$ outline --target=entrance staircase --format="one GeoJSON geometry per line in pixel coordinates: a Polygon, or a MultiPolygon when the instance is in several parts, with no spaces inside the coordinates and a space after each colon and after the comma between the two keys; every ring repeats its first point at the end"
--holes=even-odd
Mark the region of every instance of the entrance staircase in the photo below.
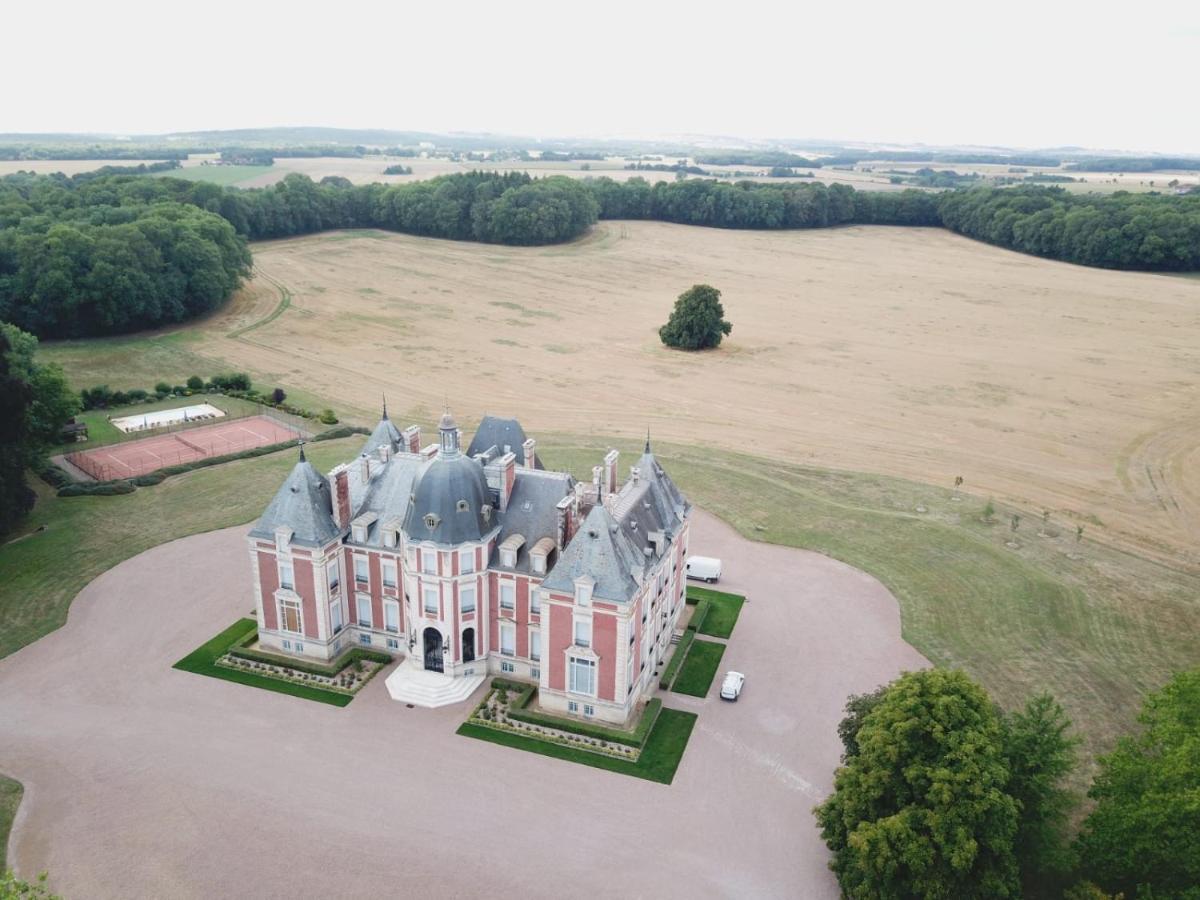
{"type": "MultiPolygon", "coordinates": [[[[462,702],[468,699],[486,678],[486,673],[469,676],[453,677],[416,667],[406,660],[399,665],[385,681],[385,686],[393,700],[427,708],[435,708],[462,702]]],[[[481,662],[479,669],[486,668],[481,662]]]]}

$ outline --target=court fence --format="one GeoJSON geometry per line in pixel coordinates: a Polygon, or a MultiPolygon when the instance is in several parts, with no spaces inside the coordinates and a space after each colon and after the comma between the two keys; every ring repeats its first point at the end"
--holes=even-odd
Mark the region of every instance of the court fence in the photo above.
{"type": "MultiPolygon", "coordinates": [[[[275,436],[265,442],[261,436],[240,437],[209,433],[192,435],[190,440],[181,434],[191,429],[172,428],[133,433],[133,438],[144,440],[166,436],[172,436],[178,447],[158,446],[122,465],[103,461],[95,457],[94,450],[126,443],[129,441],[116,441],[64,454],[64,458],[75,467],[98,481],[108,481],[142,475],[172,466],[190,463],[209,457],[225,456],[279,443],[275,436]]],[[[309,434],[308,421],[264,406],[264,412],[254,414],[269,418],[299,439],[308,438],[309,434]]],[[[255,417],[246,415],[199,422],[191,427],[215,426],[255,417]]]]}
{"type": "MultiPolygon", "coordinates": [[[[206,404],[220,410],[224,416],[198,418],[120,433],[108,438],[87,440],[85,449],[91,449],[139,440],[242,419],[263,416],[273,419],[303,437],[307,437],[324,427],[312,420],[288,413],[271,406],[243,401],[235,411],[229,404],[221,404],[221,395],[198,395],[198,402],[190,405],[206,404]]],[[[133,412],[127,412],[109,418],[125,418],[137,414],[133,412]]],[[[68,459],[73,454],[67,452],[68,459]]]]}

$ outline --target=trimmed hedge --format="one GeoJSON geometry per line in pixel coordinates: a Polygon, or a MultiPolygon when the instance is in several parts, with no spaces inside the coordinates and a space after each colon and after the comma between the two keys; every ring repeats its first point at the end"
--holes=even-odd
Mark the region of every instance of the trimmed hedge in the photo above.
{"type": "Polygon", "coordinates": [[[558,729],[583,736],[639,748],[643,747],[661,711],[662,705],[661,700],[654,698],[647,703],[637,727],[634,731],[625,731],[525,709],[536,693],[538,687],[530,683],[519,683],[497,678],[492,681],[493,688],[517,692],[518,696],[509,702],[508,717],[515,721],[558,729]]]}
{"type": "Polygon", "coordinates": [[[61,488],[74,482],[72,480],[62,468],[51,462],[45,460],[35,471],[38,476],[42,481],[51,486],[57,488],[61,488]]]}
{"type": "Polygon", "coordinates": [[[660,679],[660,688],[665,690],[669,689],[687,654],[696,635],[696,631],[690,625],[676,646],[671,658],[660,679]]]}
{"type": "Polygon", "coordinates": [[[147,474],[139,475],[129,479],[134,485],[140,487],[157,485],[164,481],[166,476],[160,473],[149,473],[147,474]]]}
{"type": "Polygon", "coordinates": [[[342,426],[340,427],[327,429],[312,437],[309,441],[314,442],[344,438],[354,435],[368,435],[371,433],[369,429],[363,427],[353,426],[342,426]]]}
{"type": "Polygon", "coordinates": [[[711,605],[709,600],[705,598],[698,601],[695,605],[695,609],[686,629],[693,632],[698,632],[701,628],[708,614],[711,605]]]}
{"type": "Polygon", "coordinates": [[[107,496],[133,493],[137,488],[128,480],[113,481],[96,483],[73,483],[60,488],[57,492],[57,497],[94,496],[107,496]]]}
{"type": "Polygon", "coordinates": [[[248,649],[245,645],[253,643],[258,637],[257,628],[249,633],[228,648],[228,653],[233,656],[252,661],[284,666],[299,672],[327,677],[334,677],[358,661],[369,661],[385,664],[392,662],[392,656],[382,652],[355,647],[348,650],[331,664],[323,664],[265,651],[248,649]]]}

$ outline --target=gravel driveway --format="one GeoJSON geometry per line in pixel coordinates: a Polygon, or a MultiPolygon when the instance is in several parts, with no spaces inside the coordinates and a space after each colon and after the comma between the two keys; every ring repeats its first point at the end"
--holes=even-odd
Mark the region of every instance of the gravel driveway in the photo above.
{"type": "Polygon", "coordinates": [[[666,703],[701,714],[673,784],[667,787],[454,735],[469,706],[410,710],[389,699],[381,677],[343,709],[173,670],[170,665],[252,608],[244,527],[201,535],[156,547],[98,577],[74,601],[67,626],[0,662],[0,770],[24,783],[26,793],[10,843],[10,861],[26,878],[49,869],[53,888],[66,897],[387,896],[418,892],[447,897],[483,895],[665,897],[838,897],[810,810],[830,788],[840,749],[835,730],[845,698],[927,662],[901,639],[897,602],[875,579],[821,555],[746,541],[715,518],[697,510],[691,546],[695,553],[724,558],[723,588],[749,594],[722,665],[748,674],[740,703],[671,694],[666,703]]]}

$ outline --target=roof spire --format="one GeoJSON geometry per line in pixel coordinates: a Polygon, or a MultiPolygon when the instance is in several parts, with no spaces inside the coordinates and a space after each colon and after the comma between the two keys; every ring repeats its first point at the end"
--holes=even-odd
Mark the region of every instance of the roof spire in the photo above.
{"type": "Polygon", "coordinates": [[[298,442],[299,450],[299,462],[303,463],[307,461],[304,449],[304,441],[298,442]]]}
{"type": "Polygon", "coordinates": [[[383,421],[388,419],[387,407],[386,402],[386,393],[382,393],[382,417],[383,421]]]}
{"type": "Polygon", "coordinates": [[[650,432],[649,426],[647,430],[644,452],[647,454],[651,453],[650,432]]]}

